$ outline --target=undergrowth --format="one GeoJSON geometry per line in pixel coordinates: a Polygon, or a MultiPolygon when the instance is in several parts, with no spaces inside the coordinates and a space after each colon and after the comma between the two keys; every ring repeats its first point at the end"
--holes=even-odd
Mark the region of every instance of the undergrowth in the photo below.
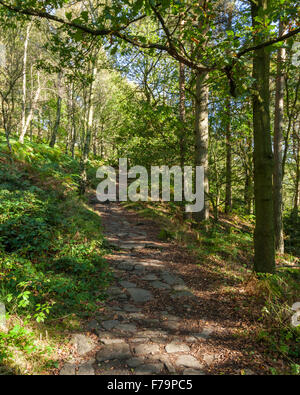
{"type": "MultiPolygon", "coordinates": [[[[12,144],[14,160],[10,162],[2,142],[0,161],[0,301],[5,305],[7,313],[7,331],[0,331],[0,363],[7,371],[32,373],[50,366],[54,367],[59,363],[52,360],[60,344],[64,342],[65,330],[71,330],[73,324],[88,316],[98,309],[105,297],[105,290],[110,280],[110,273],[103,257],[105,251],[99,216],[86,205],[84,199],[78,199],[77,191],[80,168],[78,161],[44,144],[28,143],[23,146],[16,142],[12,144]]],[[[90,163],[89,172],[94,175],[96,171],[90,163]]]]}

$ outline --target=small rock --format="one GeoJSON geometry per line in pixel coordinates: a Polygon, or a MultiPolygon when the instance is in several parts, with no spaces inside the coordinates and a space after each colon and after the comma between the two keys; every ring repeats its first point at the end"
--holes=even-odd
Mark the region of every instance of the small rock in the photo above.
{"type": "Polygon", "coordinates": [[[119,324],[120,324],[120,321],[116,320],[109,320],[102,322],[102,326],[107,330],[109,330],[115,327],[119,324]]]}
{"type": "Polygon", "coordinates": [[[135,368],[139,366],[143,363],[144,357],[136,358],[134,357],[126,361],[126,363],[129,367],[134,368],[135,368]]]}
{"type": "Polygon", "coordinates": [[[159,281],[153,281],[152,283],[151,281],[151,286],[156,289],[170,289],[170,285],[167,284],[159,281]]]}
{"type": "Polygon", "coordinates": [[[136,284],[132,282],[126,281],[120,281],[120,285],[124,288],[135,288],[136,286],[136,284]]]}
{"type": "Polygon", "coordinates": [[[170,285],[174,285],[179,284],[184,285],[184,281],[182,279],[167,272],[164,272],[162,275],[163,281],[170,285]]]}
{"type": "Polygon", "coordinates": [[[135,332],[137,330],[136,325],[128,323],[129,324],[124,324],[126,323],[118,325],[114,328],[117,330],[123,331],[126,332],[135,332]]]}
{"type": "Polygon", "coordinates": [[[204,361],[207,365],[211,365],[212,364],[214,359],[214,355],[210,354],[204,354],[203,359],[204,361]]]}
{"type": "Polygon", "coordinates": [[[96,357],[97,361],[100,362],[108,360],[118,359],[119,360],[127,359],[131,357],[131,354],[129,346],[127,344],[121,343],[122,344],[118,344],[108,345],[104,347],[99,351],[97,352],[96,357]]]}
{"type": "Polygon", "coordinates": [[[93,320],[89,322],[86,327],[88,329],[86,330],[95,331],[97,329],[99,329],[99,323],[95,320],[93,320]]]}
{"type": "Polygon", "coordinates": [[[146,364],[138,367],[138,368],[134,373],[137,375],[150,375],[156,373],[160,373],[163,368],[163,364],[146,364]]]}
{"type": "Polygon", "coordinates": [[[189,368],[201,369],[202,366],[196,358],[190,355],[182,355],[176,360],[176,364],[179,366],[183,366],[189,368]]]}
{"type": "Polygon", "coordinates": [[[62,368],[60,371],[60,375],[75,375],[75,371],[76,365],[71,363],[66,363],[62,368]]]}
{"type": "Polygon", "coordinates": [[[159,352],[159,346],[155,344],[148,344],[144,343],[134,347],[134,350],[135,354],[139,355],[140,354],[154,354],[159,352]]]}
{"type": "Polygon", "coordinates": [[[76,347],[78,354],[82,356],[83,355],[89,352],[94,349],[94,344],[92,340],[88,337],[82,334],[74,334],[71,339],[71,344],[72,344],[76,347]]]}
{"type": "Polygon", "coordinates": [[[124,310],[127,312],[140,312],[141,310],[141,308],[139,308],[133,305],[128,304],[124,306],[124,310]]]}
{"type": "Polygon", "coordinates": [[[109,338],[101,338],[99,339],[101,343],[108,345],[115,344],[125,343],[125,340],[124,339],[116,338],[115,339],[109,338]]]}
{"type": "Polygon", "coordinates": [[[158,280],[158,277],[154,274],[149,274],[147,275],[142,279],[148,281],[153,281],[158,280]]]}
{"type": "Polygon", "coordinates": [[[168,354],[169,353],[185,352],[189,352],[190,351],[190,347],[187,345],[183,343],[179,343],[174,342],[170,343],[165,347],[165,348],[168,354]]]}
{"type": "Polygon", "coordinates": [[[129,288],[128,291],[132,298],[136,303],[143,303],[152,300],[153,298],[152,294],[148,291],[140,288],[129,288]]]}
{"type": "Polygon", "coordinates": [[[93,366],[92,366],[95,361],[96,360],[92,360],[90,361],[89,361],[80,365],[78,370],[77,375],[93,375],[95,374],[93,366]]]}
{"type": "Polygon", "coordinates": [[[187,370],[186,368],[183,372],[183,375],[205,375],[205,374],[202,370],[198,370],[189,368],[187,370]]]}

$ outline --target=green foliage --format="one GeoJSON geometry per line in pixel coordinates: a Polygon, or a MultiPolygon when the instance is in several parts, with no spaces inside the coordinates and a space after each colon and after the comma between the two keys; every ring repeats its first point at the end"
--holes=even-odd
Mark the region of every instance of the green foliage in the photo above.
{"type": "Polygon", "coordinates": [[[291,324],[291,317],[293,313],[291,307],[295,302],[300,300],[300,273],[298,269],[287,268],[281,270],[275,275],[270,275],[260,274],[260,289],[265,298],[265,303],[263,308],[261,317],[264,327],[258,334],[258,340],[266,344],[271,353],[278,353],[290,363],[290,369],[292,374],[299,374],[300,354],[300,327],[293,327],[291,324]]]}
{"type": "MultiPolygon", "coordinates": [[[[74,177],[78,175],[69,174],[80,168],[77,162],[64,155],[57,149],[47,149],[45,145],[31,144],[21,147],[14,143],[14,156],[16,161],[19,154],[28,163],[25,167],[19,162],[11,165],[6,162],[0,161],[0,300],[5,304],[9,316],[17,316],[29,323],[35,321],[39,323],[73,314],[79,317],[85,317],[97,309],[105,297],[105,290],[111,278],[107,265],[103,258],[105,251],[98,216],[76,197],[73,191],[74,177]]],[[[0,355],[3,360],[11,357],[9,350],[11,345],[26,352],[31,350],[33,335],[18,326],[0,335],[0,355]]]]}

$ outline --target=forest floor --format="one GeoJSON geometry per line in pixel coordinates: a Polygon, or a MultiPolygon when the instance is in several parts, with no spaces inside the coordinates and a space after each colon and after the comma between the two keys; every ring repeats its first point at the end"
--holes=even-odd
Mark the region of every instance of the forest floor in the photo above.
{"type": "Polygon", "coordinates": [[[61,368],[60,374],[193,374],[270,374],[270,365],[282,366],[282,361],[271,361],[259,347],[254,336],[249,336],[250,332],[256,333],[259,314],[257,300],[249,298],[249,281],[241,283],[228,273],[227,277],[223,275],[218,264],[212,265],[206,262],[201,262],[195,254],[183,245],[173,240],[163,241],[159,238],[160,222],[140,216],[134,211],[126,209],[118,203],[100,203],[91,197],[92,208],[100,214],[104,229],[104,234],[112,250],[106,257],[113,273],[114,280],[107,292],[109,296],[104,306],[92,320],[86,323],[86,334],[76,334],[71,338],[76,350],[72,359],[61,368]]]}

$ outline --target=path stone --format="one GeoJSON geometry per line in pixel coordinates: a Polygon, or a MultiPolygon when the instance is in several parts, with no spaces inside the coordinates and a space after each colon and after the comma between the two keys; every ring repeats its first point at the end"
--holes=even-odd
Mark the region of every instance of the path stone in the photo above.
{"type": "Polygon", "coordinates": [[[121,288],[117,287],[110,287],[107,292],[110,296],[115,296],[119,295],[123,293],[123,290],[121,288]]]}
{"type": "Polygon", "coordinates": [[[171,274],[168,272],[163,272],[162,275],[163,281],[170,285],[174,285],[179,284],[184,285],[184,281],[180,278],[171,274]]]}
{"type": "Polygon", "coordinates": [[[135,368],[141,365],[142,363],[143,365],[144,357],[140,357],[138,358],[134,357],[126,361],[126,364],[131,368],[135,368]]]}
{"type": "Polygon", "coordinates": [[[127,316],[132,319],[136,320],[140,320],[145,318],[145,315],[141,313],[128,313],[127,316]]]}
{"type": "Polygon", "coordinates": [[[86,327],[88,329],[86,330],[94,331],[98,329],[100,328],[98,327],[100,327],[98,322],[95,320],[93,320],[89,322],[86,327]]]}
{"type": "Polygon", "coordinates": [[[81,365],[80,365],[78,370],[77,375],[93,375],[95,374],[93,366],[92,366],[95,362],[95,360],[91,360],[87,362],[86,362],[81,365]]]}
{"type": "Polygon", "coordinates": [[[165,348],[168,354],[169,353],[185,352],[189,352],[190,351],[190,347],[184,343],[172,342],[173,343],[169,343],[165,348]]]}
{"type": "Polygon", "coordinates": [[[140,244],[134,243],[136,244],[132,243],[132,244],[128,242],[126,243],[121,243],[120,245],[120,249],[131,250],[137,249],[141,249],[145,248],[145,244],[140,244]]]}
{"type": "Polygon", "coordinates": [[[204,362],[208,365],[211,365],[213,363],[214,359],[214,355],[212,354],[204,354],[203,358],[204,362]]]}
{"type": "Polygon", "coordinates": [[[116,344],[104,346],[101,350],[97,352],[96,357],[97,361],[100,362],[108,360],[118,359],[119,360],[127,359],[131,357],[131,354],[130,349],[128,344],[124,344],[120,343],[122,344],[116,344]]]}
{"type": "Polygon", "coordinates": [[[202,370],[198,370],[190,368],[187,368],[189,369],[185,369],[183,372],[183,375],[205,375],[205,374],[202,370]]]}
{"type": "Polygon", "coordinates": [[[124,310],[127,312],[132,312],[136,313],[141,311],[141,308],[139,308],[133,305],[127,304],[125,305],[124,306],[124,310]]]}
{"type": "Polygon", "coordinates": [[[60,371],[60,375],[75,375],[75,371],[76,365],[73,363],[65,363],[65,364],[60,371]]]}
{"type": "Polygon", "coordinates": [[[188,368],[192,368],[201,369],[202,366],[196,358],[190,355],[181,355],[176,361],[176,365],[179,366],[183,366],[188,368]]]}
{"type": "Polygon", "coordinates": [[[115,327],[116,330],[127,332],[135,332],[137,329],[136,325],[131,323],[123,323],[125,324],[120,324],[115,327]]]}
{"type": "Polygon", "coordinates": [[[151,292],[140,288],[129,288],[128,291],[132,298],[136,303],[143,303],[149,301],[153,299],[151,292]]]}
{"type": "Polygon", "coordinates": [[[125,262],[121,262],[118,266],[119,269],[127,271],[131,271],[134,270],[134,265],[133,265],[130,263],[125,262]]]}
{"type": "Polygon", "coordinates": [[[151,281],[151,286],[156,289],[170,289],[170,286],[168,284],[158,281],[153,281],[152,283],[151,281]]]}
{"type": "Polygon", "coordinates": [[[120,285],[124,288],[135,288],[136,286],[136,284],[132,282],[126,281],[120,281],[120,285]]]}
{"type": "Polygon", "coordinates": [[[100,340],[99,341],[104,344],[108,345],[115,344],[125,343],[125,340],[120,338],[114,338],[116,339],[110,338],[106,338],[102,337],[98,339],[100,340]]]}
{"type": "Polygon", "coordinates": [[[94,344],[92,340],[88,337],[86,335],[80,334],[74,334],[71,339],[71,344],[74,345],[79,355],[81,356],[89,352],[94,349],[94,344]]]}
{"type": "Polygon", "coordinates": [[[158,277],[154,274],[149,274],[145,276],[144,275],[143,280],[149,281],[153,281],[158,280],[158,277]]]}
{"type": "Polygon", "coordinates": [[[142,365],[136,369],[134,373],[137,375],[150,375],[155,373],[159,373],[161,372],[163,368],[163,364],[159,364],[159,363],[157,364],[148,364],[142,365]]]}
{"type": "Polygon", "coordinates": [[[151,344],[146,343],[142,344],[141,344],[134,347],[134,350],[135,354],[139,355],[150,354],[154,354],[159,352],[159,346],[155,344],[151,344]]]}
{"type": "Polygon", "coordinates": [[[120,324],[120,321],[116,320],[107,320],[102,322],[102,326],[107,330],[109,330],[115,327],[119,324],[120,324]]]}

